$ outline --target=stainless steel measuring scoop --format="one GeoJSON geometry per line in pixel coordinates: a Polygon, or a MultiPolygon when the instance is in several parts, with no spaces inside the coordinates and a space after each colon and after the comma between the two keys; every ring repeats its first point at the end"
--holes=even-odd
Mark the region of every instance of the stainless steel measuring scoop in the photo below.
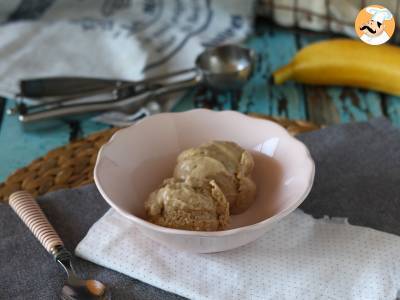
{"type": "Polygon", "coordinates": [[[29,105],[21,104],[8,113],[19,113],[19,119],[23,124],[46,119],[86,113],[95,113],[107,111],[118,111],[128,113],[133,113],[141,107],[148,101],[156,99],[162,95],[187,89],[202,83],[216,90],[240,90],[250,77],[254,68],[255,54],[251,49],[237,45],[230,44],[207,49],[198,56],[195,62],[195,68],[175,72],[135,82],[123,81],[117,81],[103,80],[103,84],[95,83],[95,79],[83,78],[47,78],[28,80],[23,81],[24,90],[22,96],[36,95],[36,98],[44,98],[56,95],[60,97],[58,100],[46,101],[37,105],[29,105]],[[98,97],[103,93],[113,96],[110,98],[97,101],[83,102],[85,98],[98,97]],[[69,88],[68,92],[61,89],[59,93],[55,84],[61,87],[63,79],[69,88]],[[86,80],[87,86],[79,80],[86,80]]]}

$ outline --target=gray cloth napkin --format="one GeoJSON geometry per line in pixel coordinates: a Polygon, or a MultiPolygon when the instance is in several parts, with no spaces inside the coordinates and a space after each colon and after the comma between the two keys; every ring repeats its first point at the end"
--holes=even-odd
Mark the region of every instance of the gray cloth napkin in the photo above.
{"type": "MultiPolygon", "coordinates": [[[[309,148],[316,163],[316,176],[314,186],[309,196],[300,208],[318,218],[326,215],[334,217],[347,217],[351,224],[367,226],[380,230],[400,235],[400,207],[400,131],[384,119],[377,119],[369,122],[334,126],[314,132],[304,134],[299,137],[309,148]]],[[[56,264],[15,215],[7,205],[1,204],[0,212],[0,299],[57,299],[59,295],[65,276],[62,269],[56,264]]],[[[65,190],[47,194],[39,199],[40,204],[51,222],[71,251],[85,235],[91,225],[105,213],[109,207],[102,199],[93,184],[77,189],[65,190]]],[[[87,278],[95,278],[107,284],[112,289],[113,299],[178,299],[182,298],[115,272],[76,258],[75,264],[78,274],[87,278]]]]}

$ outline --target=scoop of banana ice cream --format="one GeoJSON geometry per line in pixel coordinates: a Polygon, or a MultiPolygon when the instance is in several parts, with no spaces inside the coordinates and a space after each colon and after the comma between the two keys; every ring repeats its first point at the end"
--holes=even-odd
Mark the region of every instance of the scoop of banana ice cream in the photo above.
{"type": "Polygon", "coordinates": [[[250,176],[254,166],[254,161],[250,153],[235,143],[224,141],[213,141],[203,145],[183,151],[178,157],[176,166],[174,172],[174,177],[181,180],[185,180],[190,177],[202,180],[214,180],[221,189],[230,205],[230,213],[237,214],[244,212],[255,200],[256,187],[250,176]]]}
{"type": "Polygon", "coordinates": [[[207,181],[194,178],[187,178],[185,181],[174,178],[170,178],[165,180],[161,188],[151,193],[145,204],[146,213],[151,222],[162,226],[179,229],[202,231],[212,231],[226,229],[229,223],[229,204],[221,190],[213,180],[207,181]]]}

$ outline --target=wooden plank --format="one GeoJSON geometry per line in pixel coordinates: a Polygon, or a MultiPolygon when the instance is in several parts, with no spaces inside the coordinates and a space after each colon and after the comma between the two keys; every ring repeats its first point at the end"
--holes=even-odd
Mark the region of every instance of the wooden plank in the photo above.
{"type": "MultiPolygon", "coordinates": [[[[331,124],[354,121],[365,121],[373,117],[378,117],[384,115],[382,103],[382,98],[380,94],[375,92],[346,87],[315,87],[309,86],[305,89],[306,93],[306,101],[308,105],[309,120],[319,124],[331,124]]],[[[303,47],[309,44],[320,40],[327,37],[320,35],[313,36],[309,35],[303,35],[299,37],[299,46],[303,47]]]]}
{"type": "MultiPolygon", "coordinates": [[[[65,144],[69,142],[72,128],[65,123],[57,127],[52,127],[46,130],[34,131],[27,131],[23,129],[16,116],[10,116],[4,115],[3,121],[0,132],[0,182],[4,181],[8,175],[16,169],[24,166],[33,160],[45,154],[50,150],[65,144]]],[[[84,135],[109,127],[105,125],[95,123],[89,120],[85,120],[80,122],[75,130],[81,130],[80,134],[84,135]]],[[[8,100],[5,108],[10,108],[14,105],[14,101],[8,100]]]]}
{"type": "Polygon", "coordinates": [[[400,127],[400,97],[386,95],[384,99],[386,111],[388,116],[395,125],[400,127]]]}
{"type": "Polygon", "coordinates": [[[256,52],[260,54],[260,59],[255,76],[250,84],[245,87],[244,94],[245,96],[243,100],[242,107],[246,106],[246,112],[257,112],[269,115],[286,117],[292,119],[306,119],[306,114],[305,101],[303,89],[300,85],[292,82],[282,86],[273,85],[270,80],[272,73],[281,66],[289,62],[297,50],[295,34],[287,31],[279,30],[273,30],[265,26],[263,33],[257,36],[252,37],[248,42],[249,47],[253,48],[256,52]]]}
{"type": "Polygon", "coordinates": [[[324,125],[338,123],[340,122],[340,115],[338,109],[335,105],[332,105],[332,100],[330,94],[326,92],[326,89],[321,87],[306,87],[305,91],[307,99],[308,109],[308,119],[317,124],[322,124],[324,125]]]}
{"type": "Polygon", "coordinates": [[[329,124],[342,123],[354,121],[365,121],[371,118],[383,116],[382,104],[382,100],[379,94],[371,91],[362,91],[353,88],[333,87],[324,88],[320,87],[308,87],[306,91],[309,114],[309,120],[321,124],[329,124]],[[321,104],[317,102],[321,100],[321,104]]]}
{"type": "Polygon", "coordinates": [[[176,104],[173,106],[172,110],[176,112],[184,111],[192,109],[195,107],[193,103],[194,91],[191,90],[183,95],[180,100],[178,100],[176,104]]]}

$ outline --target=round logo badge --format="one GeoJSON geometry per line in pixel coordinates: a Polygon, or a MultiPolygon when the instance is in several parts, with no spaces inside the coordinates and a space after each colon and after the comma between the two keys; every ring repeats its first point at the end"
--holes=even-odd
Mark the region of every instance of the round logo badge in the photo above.
{"type": "Polygon", "coordinates": [[[371,5],[361,10],[358,15],[355,21],[355,29],[357,34],[362,41],[370,45],[379,45],[387,42],[392,36],[394,32],[395,28],[395,21],[393,16],[391,12],[386,8],[380,5],[371,5]]]}

